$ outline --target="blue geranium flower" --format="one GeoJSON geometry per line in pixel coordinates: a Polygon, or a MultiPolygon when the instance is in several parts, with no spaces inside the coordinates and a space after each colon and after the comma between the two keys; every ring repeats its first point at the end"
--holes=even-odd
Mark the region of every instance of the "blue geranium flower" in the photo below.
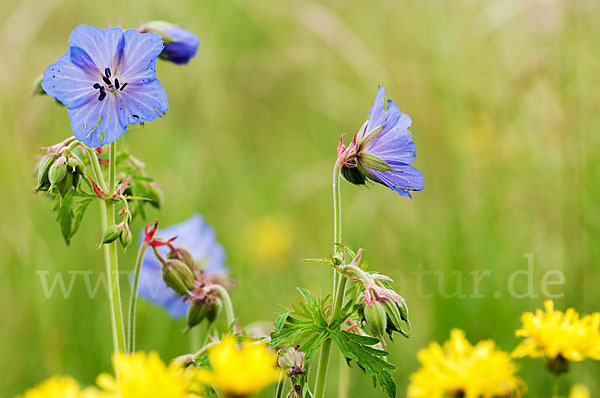
{"type": "MultiPolygon", "coordinates": [[[[188,251],[197,265],[202,266],[206,280],[215,279],[227,273],[227,269],[225,265],[225,249],[216,241],[214,229],[204,221],[202,215],[196,214],[187,220],[156,232],[155,237],[165,239],[177,236],[177,240],[172,242],[175,247],[184,249],[188,251]]],[[[167,286],[162,277],[162,265],[153,252],[152,248],[148,248],[143,257],[138,286],[140,296],[153,303],[165,308],[172,317],[177,318],[182,317],[186,314],[190,301],[184,302],[183,297],[167,286]]],[[[156,247],[158,251],[164,258],[170,250],[167,246],[156,247]]]]}
{"type": "Polygon", "coordinates": [[[154,33],[139,33],[135,28],[124,31],[120,28],[111,28],[103,29],[86,25],[80,25],[75,28],[69,38],[69,50],[55,63],[50,65],[45,71],[42,87],[46,93],[66,105],[73,132],[76,138],[90,147],[99,147],[115,141],[124,133],[128,125],[151,121],[163,115],[168,109],[167,95],[156,76],[155,61],[164,48],[160,36],[154,33]]]}
{"type": "Polygon", "coordinates": [[[412,122],[409,116],[400,112],[398,105],[390,99],[386,100],[385,89],[380,86],[367,120],[354,136],[352,143],[347,148],[341,141],[338,147],[338,161],[341,166],[342,175],[351,183],[363,185],[369,180],[385,185],[401,195],[411,197],[410,191],[421,191],[424,187],[424,179],[422,173],[410,165],[416,158],[416,146],[411,138],[411,134],[408,130],[412,122]]]}
{"type": "Polygon", "coordinates": [[[160,34],[165,44],[164,50],[159,57],[177,64],[187,64],[195,55],[200,44],[199,38],[191,32],[171,23],[162,21],[153,21],[142,24],[138,31],[143,32],[154,32],[160,34]]]}

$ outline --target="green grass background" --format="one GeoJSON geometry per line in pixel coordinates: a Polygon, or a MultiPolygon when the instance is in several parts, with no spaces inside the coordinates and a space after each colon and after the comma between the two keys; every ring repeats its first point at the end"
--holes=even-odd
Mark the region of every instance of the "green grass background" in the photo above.
{"type": "MultiPolygon", "coordinates": [[[[197,56],[186,68],[160,62],[157,73],[168,93],[170,109],[165,117],[127,134],[132,153],[147,162],[149,174],[165,187],[165,208],[157,215],[165,227],[199,211],[213,225],[228,254],[228,264],[237,283],[232,296],[242,323],[273,319],[279,304],[289,305],[299,300],[296,285],[327,294],[330,288],[330,269],[298,260],[329,255],[332,235],[331,170],[340,133],[352,133],[364,122],[379,84],[411,119],[419,156],[415,164],[425,174],[426,188],[410,201],[381,186],[362,188],[343,183],[344,242],[353,248],[364,247],[373,268],[396,277],[398,290],[408,299],[413,324],[412,337],[390,346],[400,397],[405,395],[409,375],[419,367],[415,353],[433,340],[446,341],[451,327],[463,328],[472,342],[492,337],[505,351],[516,347],[520,313],[542,307],[541,279],[548,270],[560,270],[566,284],[549,288],[552,293],[565,293],[556,306],[572,306],[585,313],[599,310],[600,212],[600,92],[600,4],[591,0],[507,1],[265,1],[123,1],[25,0],[0,3],[0,147],[1,209],[0,238],[0,396],[13,396],[55,373],[67,373],[89,386],[100,371],[110,371],[109,307],[104,292],[90,300],[80,279],[68,300],[57,294],[46,300],[37,271],[103,270],[98,206],[92,206],[70,248],[63,243],[48,200],[32,194],[37,148],[58,142],[71,134],[66,111],[47,98],[30,96],[31,81],[66,50],[68,35],[77,24],[115,25],[121,16],[125,28],[154,18],[175,22],[196,33],[203,40],[197,56]],[[292,249],[278,261],[263,262],[253,254],[247,230],[266,216],[287,219],[292,249]],[[506,282],[514,271],[527,268],[526,253],[534,253],[534,299],[509,296],[506,282]],[[448,298],[444,293],[456,292],[458,270],[465,295],[473,294],[471,271],[492,271],[481,283],[480,298],[448,298]],[[423,295],[418,292],[417,268],[444,273],[423,276],[423,295]]],[[[138,348],[159,351],[164,360],[186,352],[190,343],[181,335],[182,321],[172,321],[163,310],[143,302],[139,307],[138,348]]],[[[531,397],[550,396],[551,379],[540,360],[520,360],[521,374],[529,385],[531,397]]],[[[584,382],[595,396],[600,393],[600,366],[589,361],[576,365],[560,385],[564,396],[571,382],[584,382]]],[[[355,367],[351,379],[352,396],[382,396],[355,367]]],[[[134,249],[122,256],[122,269],[132,269],[134,249]]],[[[331,370],[328,396],[335,396],[337,368],[331,370]]],[[[526,290],[527,280],[519,276],[517,290],[526,290]]]]}

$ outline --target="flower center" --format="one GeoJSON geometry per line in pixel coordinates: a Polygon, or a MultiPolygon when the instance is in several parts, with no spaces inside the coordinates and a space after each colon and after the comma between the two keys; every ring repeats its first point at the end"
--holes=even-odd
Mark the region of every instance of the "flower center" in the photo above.
{"type": "Polygon", "coordinates": [[[105,85],[98,83],[94,83],[93,88],[99,90],[99,94],[98,101],[103,101],[106,96],[108,90],[114,93],[118,91],[122,91],[126,87],[128,83],[120,83],[117,77],[114,77],[114,84],[111,78],[112,74],[110,68],[107,67],[104,74],[101,74],[102,81],[105,85]]]}

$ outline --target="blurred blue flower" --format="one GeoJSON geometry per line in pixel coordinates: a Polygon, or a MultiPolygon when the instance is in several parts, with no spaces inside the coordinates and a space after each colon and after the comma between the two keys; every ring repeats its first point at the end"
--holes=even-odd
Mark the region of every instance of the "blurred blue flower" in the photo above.
{"type": "Polygon", "coordinates": [[[341,141],[338,147],[338,161],[342,166],[341,171],[343,176],[350,182],[356,184],[365,184],[367,179],[385,185],[401,195],[411,197],[410,191],[421,191],[424,187],[424,179],[422,173],[410,165],[416,158],[416,146],[411,138],[411,134],[408,130],[412,122],[409,116],[400,112],[398,105],[391,100],[386,101],[384,88],[380,86],[373,105],[369,112],[369,118],[357,132],[354,136],[351,144],[347,148],[341,141]]]}
{"type": "Polygon", "coordinates": [[[69,49],[56,63],[49,65],[44,74],[42,87],[46,93],[66,105],[73,132],[76,138],[90,147],[99,147],[115,141],[124,133],[128,125],[151,121],[163,115],[168,109],[167,95],[156,76],[155,62],[163,49],[163,44],[159,35],[152,33],[143,34],[134,29],[124,31],[120,28],[112,28],[102,29],[87,25],[80,25],[75,28],[69,38],[69,49]]]}
{"type": "Polygon", "coordinates": [[[186,64],[195,56],[200,44],[199,38],[191,32],[171,23],[162,21],[152,21],[142,24],[139,31],[144,32],[155,32],[161,36],[165,45],[160,57],[177,64],[186,64]]]}
{"type": "MultiPolygon", "coordinates": [[[[155,236],[160,239],[168,239],[174,236],[178,237],[171,243],[177,248],[182,248],[188,251],[197,265],[203,269],[205,278],[213,279],[226,274],[227,270],[225,263],[225,249],[216,241],[214,229],[204,221],[202,215],[196,214],[184,222],[157,231],[155,236]]],[[[148,248],[143,258],[139,282],[139,295],[149,301],[165,308],[172,317],[177,318],[182,317],[186,314],[190,301],[184,302],[183,297],[167,286],[162,277],[162,265],[153,252],[152,248],[148,248]]],[[[161,256],[166,257],[170,249],[166,246],[156,247],[161,256]]]]}

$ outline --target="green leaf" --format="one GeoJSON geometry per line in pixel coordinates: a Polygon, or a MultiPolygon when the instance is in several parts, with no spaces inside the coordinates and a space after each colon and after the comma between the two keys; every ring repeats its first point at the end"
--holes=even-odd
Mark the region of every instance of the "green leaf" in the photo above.
{"type": "Polygon", "coordinates": [[[72,209],[73,197],[71,191],[62,198],[62,202],[60,202],[60,198],[56,198],[58,202],[56,208],[58,220],[61,230],[62,235],[67,245],[69,245],[72,234],[71,235],[72,217],[72,209]]]}
{"type": "Polygon", "coordinates": [[[386,361],[385,356],[389,355],[386,351],[371,347],[379,341],[373,337],[363,336],[340,330],[331,330],[330,334],[332,339],[346,358],[356,361],[359,366],[372,376],[375,384],[378,382],[384,392],[390,397],[394,398],[396,395],[396,387],[390,372],[390,370],[396,369],[394,365],[386,361]]]}
{"type": "Polygon", "coordinates": [[[73,209],[73,222],[72,222],[70,238],[74,236],[77,231],[78,230],[84,215],[89,205],[94,199],[94,197],[85,197],[75,201],[73,209]]]}

